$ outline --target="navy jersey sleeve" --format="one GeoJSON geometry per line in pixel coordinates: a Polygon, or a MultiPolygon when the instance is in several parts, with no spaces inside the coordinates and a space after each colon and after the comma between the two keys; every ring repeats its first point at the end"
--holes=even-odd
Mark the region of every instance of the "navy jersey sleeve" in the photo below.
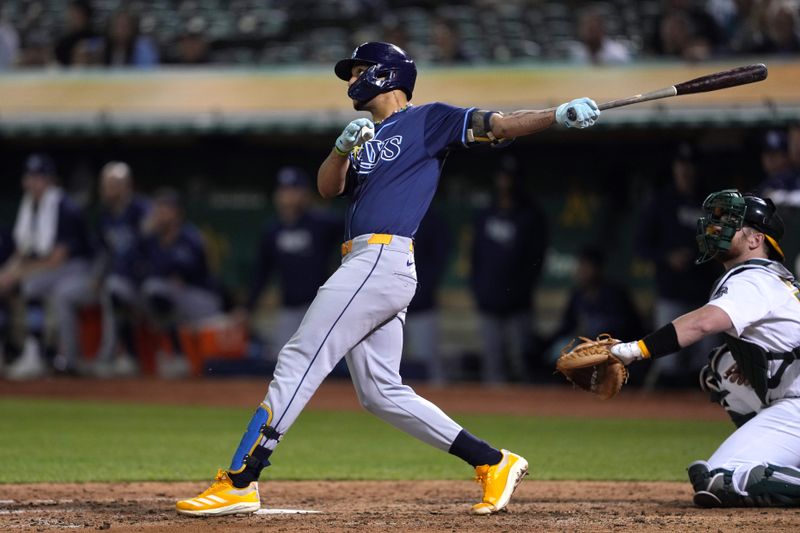
{"type": "Polygon", "coordinates": [[[425,117],[424,129],[425,133],[425,144],[429,156],[437,156],[444,150],[457,145],[466,145],[466,136],[467,122],[472,110],[437,102],[429,105],[425,117]]]}

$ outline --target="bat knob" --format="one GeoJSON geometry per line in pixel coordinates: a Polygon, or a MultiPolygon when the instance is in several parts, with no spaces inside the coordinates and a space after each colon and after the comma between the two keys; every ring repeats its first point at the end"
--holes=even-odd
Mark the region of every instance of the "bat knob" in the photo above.
{"type": "Polygon", "coordinates": [[[566,115],[568,120],[571,121],[575,121],[577,118],[577,114],[574,108],[572,107],[568,107],[566,115]]]}

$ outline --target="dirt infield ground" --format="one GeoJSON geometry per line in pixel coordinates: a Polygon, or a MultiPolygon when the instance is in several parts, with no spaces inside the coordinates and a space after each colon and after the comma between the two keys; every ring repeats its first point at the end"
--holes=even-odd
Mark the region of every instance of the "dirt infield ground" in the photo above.
{"type": "Polygon", "coordinates": [[[372,532],[399,531],[459,532],[464,531],[699,531],[797,531],[800,526],[798,511],[770,509],[700,510],[690,507],[687,484],[662,483],[532,482],[528,480],[520,486],[508,512],[488,517],[474,517],[465,513],[480,489],[469,482],[279,482],[262,484],[262,501],[272,509],[318,510],[320,514],[286,515],[258,515],[202,519],[179,517],[172,510],[174,500],[206,488],[202,483],[157,483],[11,486],[3,487],[4,497],[20,503],[2,503],[0,531],[46,531],[65,528],[139,532],[172,531],[180,532],[213,531],[325,532],[346,531],[372,532]]]}
{"type": "MultiPolygon", "coordinates": [[[[193,495],[208,486],[204,483],[164,483],[0,485],[0,531],[48,531],[68,529],[127,531],[280,531],[284,532],[385,531],[710,531],[800,531],[800,511],[780,509],[703,510],[692,507],[687,483],[653,483],[549,482],[528,480],[521,485],[507,512],[489,517],[473,517],[465,513],[479,494],[479,487],[467,481],[391,482],[262,482],[262,500],[265,508],[314,511],[318,514],[286,514],[196,519],[181,517],[173,513],[175,498],[193,495]]],[[[723,420],[725,415],[696,392],[654,396],[627,390],[613,402],[601,402],[565,388],[523,388],[480,390],[468,385],[441,390],[419,387],[420,393],[454,413],[500,412],[526,415],[630,417],[723,420]]],[[[170,383],[148,380],[89,382],[74,380],[49,380],[35,383],[0,383],[0,396],[60,397],[159,403],[219,404],[252,406],[265,392],[264,381],[191,381],[170,383]]],[[[326,383],[309,406],[318,409],[358,409],[351,386],[343,382],[326,383]]]]}

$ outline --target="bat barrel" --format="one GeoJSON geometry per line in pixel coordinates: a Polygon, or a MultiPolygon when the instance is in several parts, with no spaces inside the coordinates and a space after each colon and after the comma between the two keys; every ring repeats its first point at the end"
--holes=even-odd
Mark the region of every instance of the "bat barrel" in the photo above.
{"type": "Polygon", "coordinates": [[[678,95],[691,94],[696,93],[713,91],[732,87],[761,81],[767,78],[768,72],[767,67],[763,64],[753,64],[711,74],[680,83],[675,86],[678,95]]]}
{"type": "MultiPolygon", "coordinates": [[[[598,106],[600,110],[604,110],[667,97],[713,91],[737,86],[761,81],[767,78],[768,72],[767,67],[763,64],[751,64],[703,76],[665,88],[639,95],[603,103],[598,106]]],[[[577,113],[571,106],[567,111],[567,117],[571,122],[577,119],[577,113]]]]}

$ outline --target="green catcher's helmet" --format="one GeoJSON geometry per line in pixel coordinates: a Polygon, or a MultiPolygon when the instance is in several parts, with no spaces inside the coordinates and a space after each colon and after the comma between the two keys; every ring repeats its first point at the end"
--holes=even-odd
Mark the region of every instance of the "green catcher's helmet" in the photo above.
{"type": "Polygon", "coordinates": [[[709,195],[702,204],[706,215],[698,219],[696,238],[700,254],[695,263],[699,264],[709,261],[720,252],[729,250],[735,233],[745,225],[752,227],[765,235],[769,246],[769,257],[774,260],[783,261],[784,255],[779,243],[784,233],[784,224],[772,200],[750,195],[742,195],[737,189],[726,189],[709,195]]]}

